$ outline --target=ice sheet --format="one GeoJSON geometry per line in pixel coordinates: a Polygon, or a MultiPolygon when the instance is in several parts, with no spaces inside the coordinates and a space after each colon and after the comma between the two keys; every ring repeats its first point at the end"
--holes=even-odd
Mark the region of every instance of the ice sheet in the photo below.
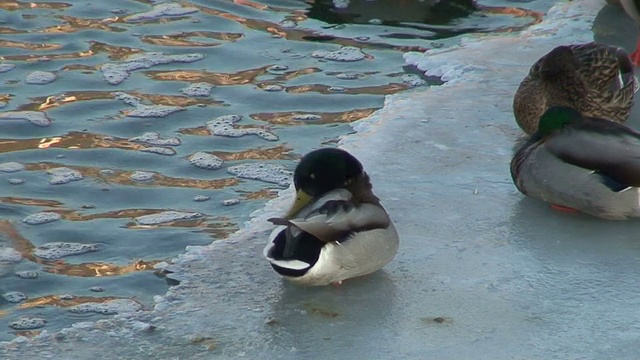
{"type": "Polygon", "coordinates": [[[640,247],[638,222],[610,222],[551,211],[548,206],[517,193],[508,174],[512,148],[521,133],[512,118],[511,101],[516,88],[532,62],[558,44],[592,41],[591,25],[604,0],[583,0],[557,4],[542,23],[523,33],[467,40],[460,48],[405,55],[407,60],[432,74],[444,76],[449,82],[443,86],[389,96],[385,107],[355,127],[359,132],[342,140],[342,146],[360,158],[370,174],[376,191],[394,220],[402,240],[397,258],[382,271],[365,278],[346,281],[341,288],[300,288],[282,282],[260,255],[271,226],[265,219],[281,214],[293,196],[289,188],[229,239],[204,247],[191,247],[171,265],[163,264],[182,283],[157,298],[155,311],[117,315],[112,319],[79,324],[62,332],[0,344],[0,358],[50,358],[267,359],[634,359],[640,358],[640,247]]]}

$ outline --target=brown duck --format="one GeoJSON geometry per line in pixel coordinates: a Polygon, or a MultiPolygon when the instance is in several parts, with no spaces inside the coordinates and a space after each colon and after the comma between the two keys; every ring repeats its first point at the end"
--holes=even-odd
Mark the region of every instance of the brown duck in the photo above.
{"type": "Polygon", "coordinates": [[[585,116],[606,119],[621,123],[626,121],[632,108],[634,93],[637,89],[637,81],[634,75],[634,69],[628,54],[620,48],[592,42],[592,43],[559,46],[542,57],[533,64],[528,74],[521,83],[514,97],[513,106],[516,122],[529,135],[536,132],[541,115],[551,106],[568,106],[576,109],[585,116]]]}

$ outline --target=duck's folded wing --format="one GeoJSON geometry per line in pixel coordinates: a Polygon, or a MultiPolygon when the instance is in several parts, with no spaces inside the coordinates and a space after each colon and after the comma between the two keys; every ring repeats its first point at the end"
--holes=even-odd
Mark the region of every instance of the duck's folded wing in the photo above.
{"type": "Polygon", "coordinates": [[[289,221],[291,224],[325,242],[337,241],[341,240],[350,233],[388,227],[391,221],[387,213],[381,206],[367,203],[355,205],[347,202],[343,204],[337,204],[334,202],[328,202],[327,204],[312,212],[302,219],[293,219],[289,221]]]}
{"type": "Polygon", "coordinates": [[[640,134],[613,122],[602,120],[608,124],[599,124],[597,129],[583,128],[578,131],[568,129],[557,136],[551,136],[545,143],[545,148],[565,162],[576,166],[591,170],[614,180],[618,183],[627,186],[640,186],[640,134]]]}

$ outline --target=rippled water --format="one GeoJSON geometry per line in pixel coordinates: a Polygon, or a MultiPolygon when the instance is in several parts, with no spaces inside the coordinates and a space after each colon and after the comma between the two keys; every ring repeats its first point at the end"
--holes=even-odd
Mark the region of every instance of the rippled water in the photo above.
{"type": "Polygon", "coordinates": [[[539,14],[510,6],[543,12],[552,2],[511,3],[499,0],[479,6],[463,1],[441,3],[435,7],[421,1],[225,1],[163,2],[142,0],[99,2],[0,2],[0,241],[0,342],[18,334],[31,335],[42,329],[57,330],[76,321],[110,315],[123,308],[152,307],[154,295],[163,294],[171,282],[152,267],[159,262],[169,262],[189,245],[201,245],[226,238],[290,180],[290,173],[300,155],[319,146],[333,144],[338,137],[351,131],[349,123],[366,117],[383,106],[384,95],[439,82],[421,78],[403,67],[402,52],[458,43],[461,34],[517,30],[538,20],[539,14]]]}

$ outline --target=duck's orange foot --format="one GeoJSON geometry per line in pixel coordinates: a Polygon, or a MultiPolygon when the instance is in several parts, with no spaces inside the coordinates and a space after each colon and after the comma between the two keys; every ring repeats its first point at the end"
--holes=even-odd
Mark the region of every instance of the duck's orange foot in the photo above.
{"type": "Polygon", "coordinates": [[[555,210],[565,212],[574,213],[578,213],[579,211],[579,210],[572,208],[559,205],[555,204],[551,204],[550,207],[555,210]]]}
{"type": "Polygon", "coordinates": [[[636,47],[636,49],[631,55],[630,53],[630,58],[634,65],[636,66],[640,66],[640,36],[639,36],[636,47]]]}
{"type": "Polygon", "coordinates": [[[340,287],[341,286],[343,281],[342,280],[340,281],[330,283],[336,288],[340,287]]]}
{"type": "Polygon", "coordinates": [[[636,66],[640,66],[640,47],[639,49],[632,53],[630,56],[632,63],[636,66]]]}

